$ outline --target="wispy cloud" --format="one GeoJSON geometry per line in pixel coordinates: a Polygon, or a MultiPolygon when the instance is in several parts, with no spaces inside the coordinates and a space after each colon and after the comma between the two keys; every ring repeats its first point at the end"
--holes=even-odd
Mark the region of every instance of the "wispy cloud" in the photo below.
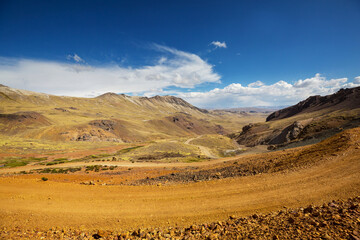
{"type": "Polygon", "coordinates": [[[77,63],[67,63],[26,59],[16,59],[0,58],[0,83],[17,88],[59,95],[78,96],[95,96],[106,92],[127,93],[125,92],[142,93],[154,89],[161,89],[172,86],[183,88],[192,88],[200,84],[207,82],[220,82],[220,76],[213,71],[213,66],[202,59],[197,55],[161,45],[154,45],[156,50],[161,54],[166,55],[166,57],[162,56],[155,65],[145,66],[137,68],[127,68],[116,65],[100,66],[102,67],[80,64],[83,60],[76,54],[70,57],[77,63]]]}
{"type": "Polygon", "coordinates": [[[68,60],[73,60],[78,63],[85,62],[82,58],[75,53],[74,55],[69,54],[67,57],[68,60]]]}
{"type": "Polygon", "coordinates": [[[348,82],[347,78],[330,79],[328,80],[319,74],[317,74],[313,77],[297,81],[292,84],[284,81],[279,81],[271,85],[267,85],[260,81],[253,82],[245,86],[239,83],[233,83],[221,89],[217,88],[207,92],[198,92],[178,93],[178,96],[183,98],[195,105],[201,107],[223,108],[253,106],[277,106],[292,105],[313,95],[326,95],[331,94],[342,88],[347,88],[360,86],[360,76],[356,78],[353,82],[348,82]]]}
{"type": "Polygon", "coordinates": [[[227,46],[224,40],[224,42],[216,41],[214,41],[209,44],[216,46],[214,47],[216,48],[227,48],[227,46]]]}

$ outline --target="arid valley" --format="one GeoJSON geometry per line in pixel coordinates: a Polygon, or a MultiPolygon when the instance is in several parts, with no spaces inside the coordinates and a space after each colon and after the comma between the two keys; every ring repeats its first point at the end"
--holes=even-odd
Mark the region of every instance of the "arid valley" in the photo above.
{"type": "Polygon", "coordinates": [[[0,240],[129,240],[133,239],[150,240],[360,240],[360,0],[76,0],[0,0],[0,240]]]}
{"type": "Polygon", "coordinates": [[[181,99],[170,97],[139,98],[108,93],[93,99],[58,97],[1,86],[1,146],[0,193],[1,237],[5,239],[24,238],[94,239],[162,238],[166,239],[191,238],[227,239],[232,238],[293,238],[322,238],[335,239],[352,236],[356,239],[359,227],[360,151],[360,88],[346,89],[325,97],[311,97],[296,105],[273,113],[198,109],[181,99]]]}

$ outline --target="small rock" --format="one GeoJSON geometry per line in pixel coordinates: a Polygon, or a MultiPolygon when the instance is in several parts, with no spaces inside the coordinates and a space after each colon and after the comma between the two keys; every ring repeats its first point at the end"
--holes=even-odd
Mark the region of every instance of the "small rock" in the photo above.
{"type": "Polygon", "coordinates": [[[288,220],[289,223],[292,224],[295,222],[294,218],[290,217],[288,220]]]}
{"type": "Polygon", "coordinates": [[[313,207],[314,206],[310,205],[308,207],[304,209],[304,213],[312,213],[313,211],[313,207]]]}
{"type": "Polygon", "coordinates": [[[91,236],[95,239],[100,239],[102,237],[98,234],[94,234],[91,236]]]}

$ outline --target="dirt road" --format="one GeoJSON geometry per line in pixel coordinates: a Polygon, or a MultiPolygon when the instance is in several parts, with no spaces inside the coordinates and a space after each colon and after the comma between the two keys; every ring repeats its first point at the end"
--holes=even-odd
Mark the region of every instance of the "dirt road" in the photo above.
{"type": "Polygon", "coordinates": [[[215,155],[214,155],[208,147],[203,146],[199,145],[191,144],[191,140],[192,141],[196,139],[200,138],[204,135],[200,135],[195,138],[191,138],[184,142],[186,144],[195,146],[199,148],[202,154],[212,159],[215,159],[219,157],[215,155]]]}

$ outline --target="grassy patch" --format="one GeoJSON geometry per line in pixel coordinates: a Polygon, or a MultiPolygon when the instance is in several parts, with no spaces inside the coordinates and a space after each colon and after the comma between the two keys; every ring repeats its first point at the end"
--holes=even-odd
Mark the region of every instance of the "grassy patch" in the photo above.
{"type": "Polygon", "coordinates": [[[82,168],[80,167],[76,167],[78,168],[47,168],[39,170],[36,171],[39,173],[50,173],[54,174],[58,173],[62,173],[66,174],[70,172],[73,173],[79,171],[81,171],[82,168]]]}
{"type": "Polygon", "coordinates": [[[8,158],[2,161],[1,163],[3,166],[4,167],[17,167],[24,166],[32,162],[36,162],[40,161],[47,160],[47,157],[38,158],[32,157],[28,158],[8,158]]]}
{"type": "Polygon", "coordinates": [[[45,165],[48,166],[59,164],[67,162],[69,162],[67,158],[57,158],[59,159],[55,159],[51,162],[46,163],[45,165]]]}
{"type": "Polygon", "coordinates": [[[196,162],[200,162],[204,161],[209,160],[208,158],[196,157],[190,157],[183,160],[183,162],[189,163],[196,162]]]}
{"type": "Polygon", "coordinates": [[[67,158],[57,158],[59,159],[54,159],[54,161],[64,161],[69,159],[67,158]]]}
{"type": "Polygon", "coordinates": [[[144,146],[134,146],[136,147],[132,147],[119,150],[116,154],[117,155],[119,155],[124,154],[136,149],[143,147],[144,146]]]}
{"type": "Polygon", "coordinates": [[[5,161],[4,167],[18,167],[27,165],[30,162],[19,159],[15,159],[17,160],[10,160],[6,162],[5,161]]]}

